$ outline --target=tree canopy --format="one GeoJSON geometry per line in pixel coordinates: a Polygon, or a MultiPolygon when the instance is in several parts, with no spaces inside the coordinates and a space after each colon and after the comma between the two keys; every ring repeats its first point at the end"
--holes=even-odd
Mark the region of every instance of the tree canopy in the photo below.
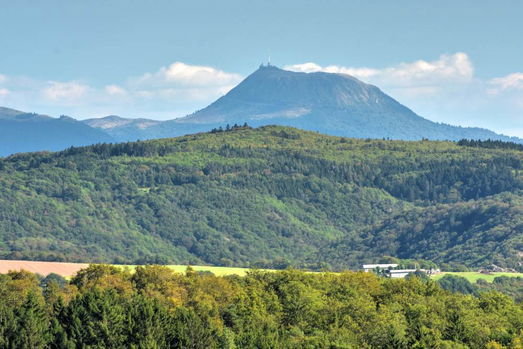
{"type": "Polygon", "coordinates": [[[415,277],[404,279],[379,278],[371,273],[356,272],[332,273],[308,273],[291,270],[276,272],[251,271],[247,276],[217,277],[211,274],[197,274],[189,268],[185,274],[178,274],[165,267],[150,265],[137,268],[135,273],[105,265],[92,265],[67,282],[59,282],[56,278],[43,285],[33,273],[11,272],[0,276],[0,348],[277,348],[520,348],[523,337],[523,308],[508,297],[492,290],[473,296],[443,290],[436,282],[415,277]]]}
{"type": "Polygon", "coordinates": [[[58,153],[26,153],[0,159],[0,258],[139,264],[152,263],[233,265],[283,268],[290,266],[339,269],[356,267],[386,256],[408,259],[426,259],[452,269],[484,267],[491,264],[521,270],[521,257],[518,253],[523,250],[523,153],[515,146],[480,146],[476,143],[455,142],[366,140],[327,136],[286,127],[270,126],[253,129],[247,126],[234,125],[227,130],[190,135],[179,138],[72,148],[58,153]]]}

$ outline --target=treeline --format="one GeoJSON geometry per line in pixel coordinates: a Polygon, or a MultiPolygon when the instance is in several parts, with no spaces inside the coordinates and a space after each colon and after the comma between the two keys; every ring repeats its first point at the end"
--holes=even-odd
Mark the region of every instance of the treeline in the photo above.
{"type": "Polygon", "coordinates": [[[154,266],[138,267],[134,273],[104,265],[94,265],[81,271],[69,283],[58,277],[47,277],[43,283],[33,273],[13,272],[0,276],[0,348],[264,348],[520,348],[523,338],[523,308],[506,296],[494,291],[468,296],[443,290],[435,282],[414,277],[406,280],[380,279],[371,273],[344,272],[340,274],[322,273],[314,274],[292,271],[269,273],[252,271],[245,277],[217,277],[210,274],[197,274],[189,268],[185,274],[176,274],[166,267],[154,266]]]}
{"type": "Polygon", "coordinates": [[[498,149],[513,149],[523,151],[523,144],[513,142],[509,142],[497,140],[477,140],[463,139],[456,142],[460,146],[477,147],[481,148],[498,149]]]}
{"type": "Polygon", "coordinates": [[[224,129],[222,126],[221,126],[217,128],[213,128],[210,132],[211,133],[226,132],[236,130],[249,128],[249,127],[246,121],[243,125],[234,124],[234,125],[227,124],[224,129]]]}

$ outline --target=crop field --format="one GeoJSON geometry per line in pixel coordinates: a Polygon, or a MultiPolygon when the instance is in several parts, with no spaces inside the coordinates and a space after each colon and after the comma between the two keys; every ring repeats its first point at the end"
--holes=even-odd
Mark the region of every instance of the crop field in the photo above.
{"type": "Polygon", "coordinates": [[[89,264],[77,263],[47,262],[39,261],[10,260],[0,260],[0,274],[3,274],[12,271],[24,270],[45,276],[51,273],[55,273],[64,277],[70,277],[80,270],[87,267],[89,264]]]}
{"type": "MultiPolygon", "coordinates": [[[[89,264],[79,263],[45,262],[37,261],[10,260],[0,260],[0,274],[18,270],[24,270],[46,276],[52,272],[67,278],[71,277],[80,270],[87,267],[89,264]]],[[[251,269],[245,268],[227,267],[205,266],[191,266],[195,271],[210,272],[218,276],[229,275],[236,275],[243,276],[251,269]]],[[[177,272],[185,272],[187,268],[187,265],[168,265],[166,266],[177,272]]],[[[137,265],[114,265],[123,268],[128,268],[132,271],[137,265]]]]}
{"type": "Polygon", "coordinates": [[[523,277],[523,273],[496,272],[487,274],[482,273],[478,272],[444,272],[435,276],[431,277],[435,280],[441,279],[444,275],[449,274],[459,276],[466,278],[469,282],[474,283],[478,280],[482,279],[488,282],[492,282],[495,278],[500,276],[517,277],[523,277]]]}

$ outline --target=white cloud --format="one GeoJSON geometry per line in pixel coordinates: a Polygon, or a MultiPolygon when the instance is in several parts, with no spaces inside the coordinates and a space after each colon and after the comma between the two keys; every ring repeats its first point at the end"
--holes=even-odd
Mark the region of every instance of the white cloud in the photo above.
{"type": "Polygon", "coordinates": [[[238,83],[242,79],[241,75],[227,72],[208,66],[189,65],[181,62],[175,62],[166,67],[162,67],[155,73],[147,73],[138,78],[131,79],[132,83],[137,85],[162,86],[204,86],[204,87],[229,85],[238,83]]]}
{"type": "Polygon", "coordinates": [[[490,83],[497,89],[497,93],[500,90],[523,89],[523,73],[516,72],[518,73],[513,73],[503,77],[495,78],[490,80],[490,83]]]}
{"type": "Polygon", "coordinates": [[[127,93],[127,91],[123,88],[117,85],[109,85],[105,87],[104,90],[108,95],[113,96],[125,96],[127,93]]]}
{"type": "Polygon", "coordinates": [[[22,76],[9,77],[4,75],[0,75],[0,89],[1,105],[20,109],[34,110],[52,115],[68,114],[77,117],[89,117],[106,113],[117,113],[127,116],[159,116],[172,118],[182,116],[205,106],[226,93],[235,86],[244,78],[240,75],[228,72],[209,66],[192,65],[180,62],[175,62],[150,73],[145,73],[138,77],[131,77],[127,80],[101,86],[95,86],[86,82],[74,80],[68,81],[44,81],[22,76]]]}
{"type": "Polygon", "coordinates": [[[85,96],[89,89],[87,85],[75,82],[67,82],[49,81],[46,87],[43,88],[42,93],[44,97],[49,100],[57,102],[64,101],[74,101],[79,99],[85,96]]]}
{"type": "Polygon", "coordinates": [[[472,80],[474,73],[474,69],[471,61],[467,54],[459,52],[451,55],[441,55],[438,60],[430,61],[420,60],[408,63],[401,63],[394,66],[381,69],[362,67],[348,67],[335,65],[331,65],[323,67],[313,62],[286,66],[285,69],[294,71],[307,72],[316,72],[321,71],[325,72],[347,74],[379,86],[399,87],[404,88],[409,87],[413,88],[422,87],[421,92],[429,90],[432,94],[435,90],[434,85],[438,86],[443,84],[456,83],[466,83],[472,80]]]}
{"type": "MultiPolygon", "coordinates": [[[[184,110],[191,109],[186,105],[193,103],[195,109],[203,107],[228,92],[244,78],[240,74],[226,72],[213,67],[207,66],[191,65],[180,62],[174,62],[168,66],[162,67],[154,73],[146,73],[138,77],[131,78],[127,81],[125,88],[129,96],[133,97],[135,101],[140,100],[146,101],[150,104],[156,102],[157,105],[185,105],[184,110]]],[[[179,114],[175,116],[184,116],[179,114]]]]}
{"type": "Polygon", "coordinates": [[[324,68],[317,64],[313,62],[308,62],[306,63],[290,65],[285,66],[284,69],[287,70],[291,71],[308,73],[317,72],[324,70],[324,68]]]}
{"type": "Polygon", "coordinates": [[[359,78],[365,78],[377,75],[379,71],[377,69],[365,68],[353,68],[334,65],[331,65],[323,67],[313,62],[307,62],[307,63],[291,65],[285,66],[284,69],[292,71],[309,73],[316,72],[325,72],[332,73],[347,74],[359,78]]]}

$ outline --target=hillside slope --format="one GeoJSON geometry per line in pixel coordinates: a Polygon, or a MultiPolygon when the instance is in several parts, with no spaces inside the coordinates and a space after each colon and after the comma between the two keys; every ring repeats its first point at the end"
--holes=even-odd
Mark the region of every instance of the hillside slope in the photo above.
{"type": "Polygon", "coordinates": [[[337,268],[342,267],[350,261],[356,261],[352,252],[355,245],[367,256],[373,255],[377,260],[384,256],[394,256],[398,258],[417,259],[427,259],[440,264],[447,270],[454,265],[463,264],[467,265],[486,266],[493,264],[499,266],[510,266],[518,270],[522,270],[523,232],[523,190],[512,193],[503,193],[475,200],[416,208],[394,215],[354,236],[347,236],[322,249],[312,260],[322,260],[337,268]]]}
{"type": "Polygon", "coordinates": [[[354,267],[365,261],[373,261],[385,254],[405,258],[421,258],[476,267],[496,262],[506,267],[519,268],[522,230],[517,210],[507,215],[506,201],[510,199],[515,205],[521,202],[523,152],[513,149],[493,149],[460,146],[451,142],[370,141],[327,136],[280,126],[269,126],[257,129],[239,128],[226,132],[205,133],[170,139],[111,145],[103,144],[48,154],[23,154],[0,160],[0,258],[132,263],[158,262],[276,267],[295,265],[320,267],[322,262],[338,267],[354,267]],[[444,227],[428,228],[454,205],[495,207],[467,215],[467,228],[456,228],[454,236],[442,242],[444,227]],[[466,254],[458,253],[465,248],[473,252],[466,254]],[[490,220],[504,224],[485,224],[490,220]]]}
{"type": "Polygon", "coordinates": [[[6,156],[14,153],[36,151],[53,151],[65,149],[71,146],[79,146],[105,142],[111,142],[115,140],[103,131],[91,127],[83,123],[68,117],[52,118],[47,116],[31,113],[27,113],[7,108],[0,107],[0,156],[6,156]]]}

